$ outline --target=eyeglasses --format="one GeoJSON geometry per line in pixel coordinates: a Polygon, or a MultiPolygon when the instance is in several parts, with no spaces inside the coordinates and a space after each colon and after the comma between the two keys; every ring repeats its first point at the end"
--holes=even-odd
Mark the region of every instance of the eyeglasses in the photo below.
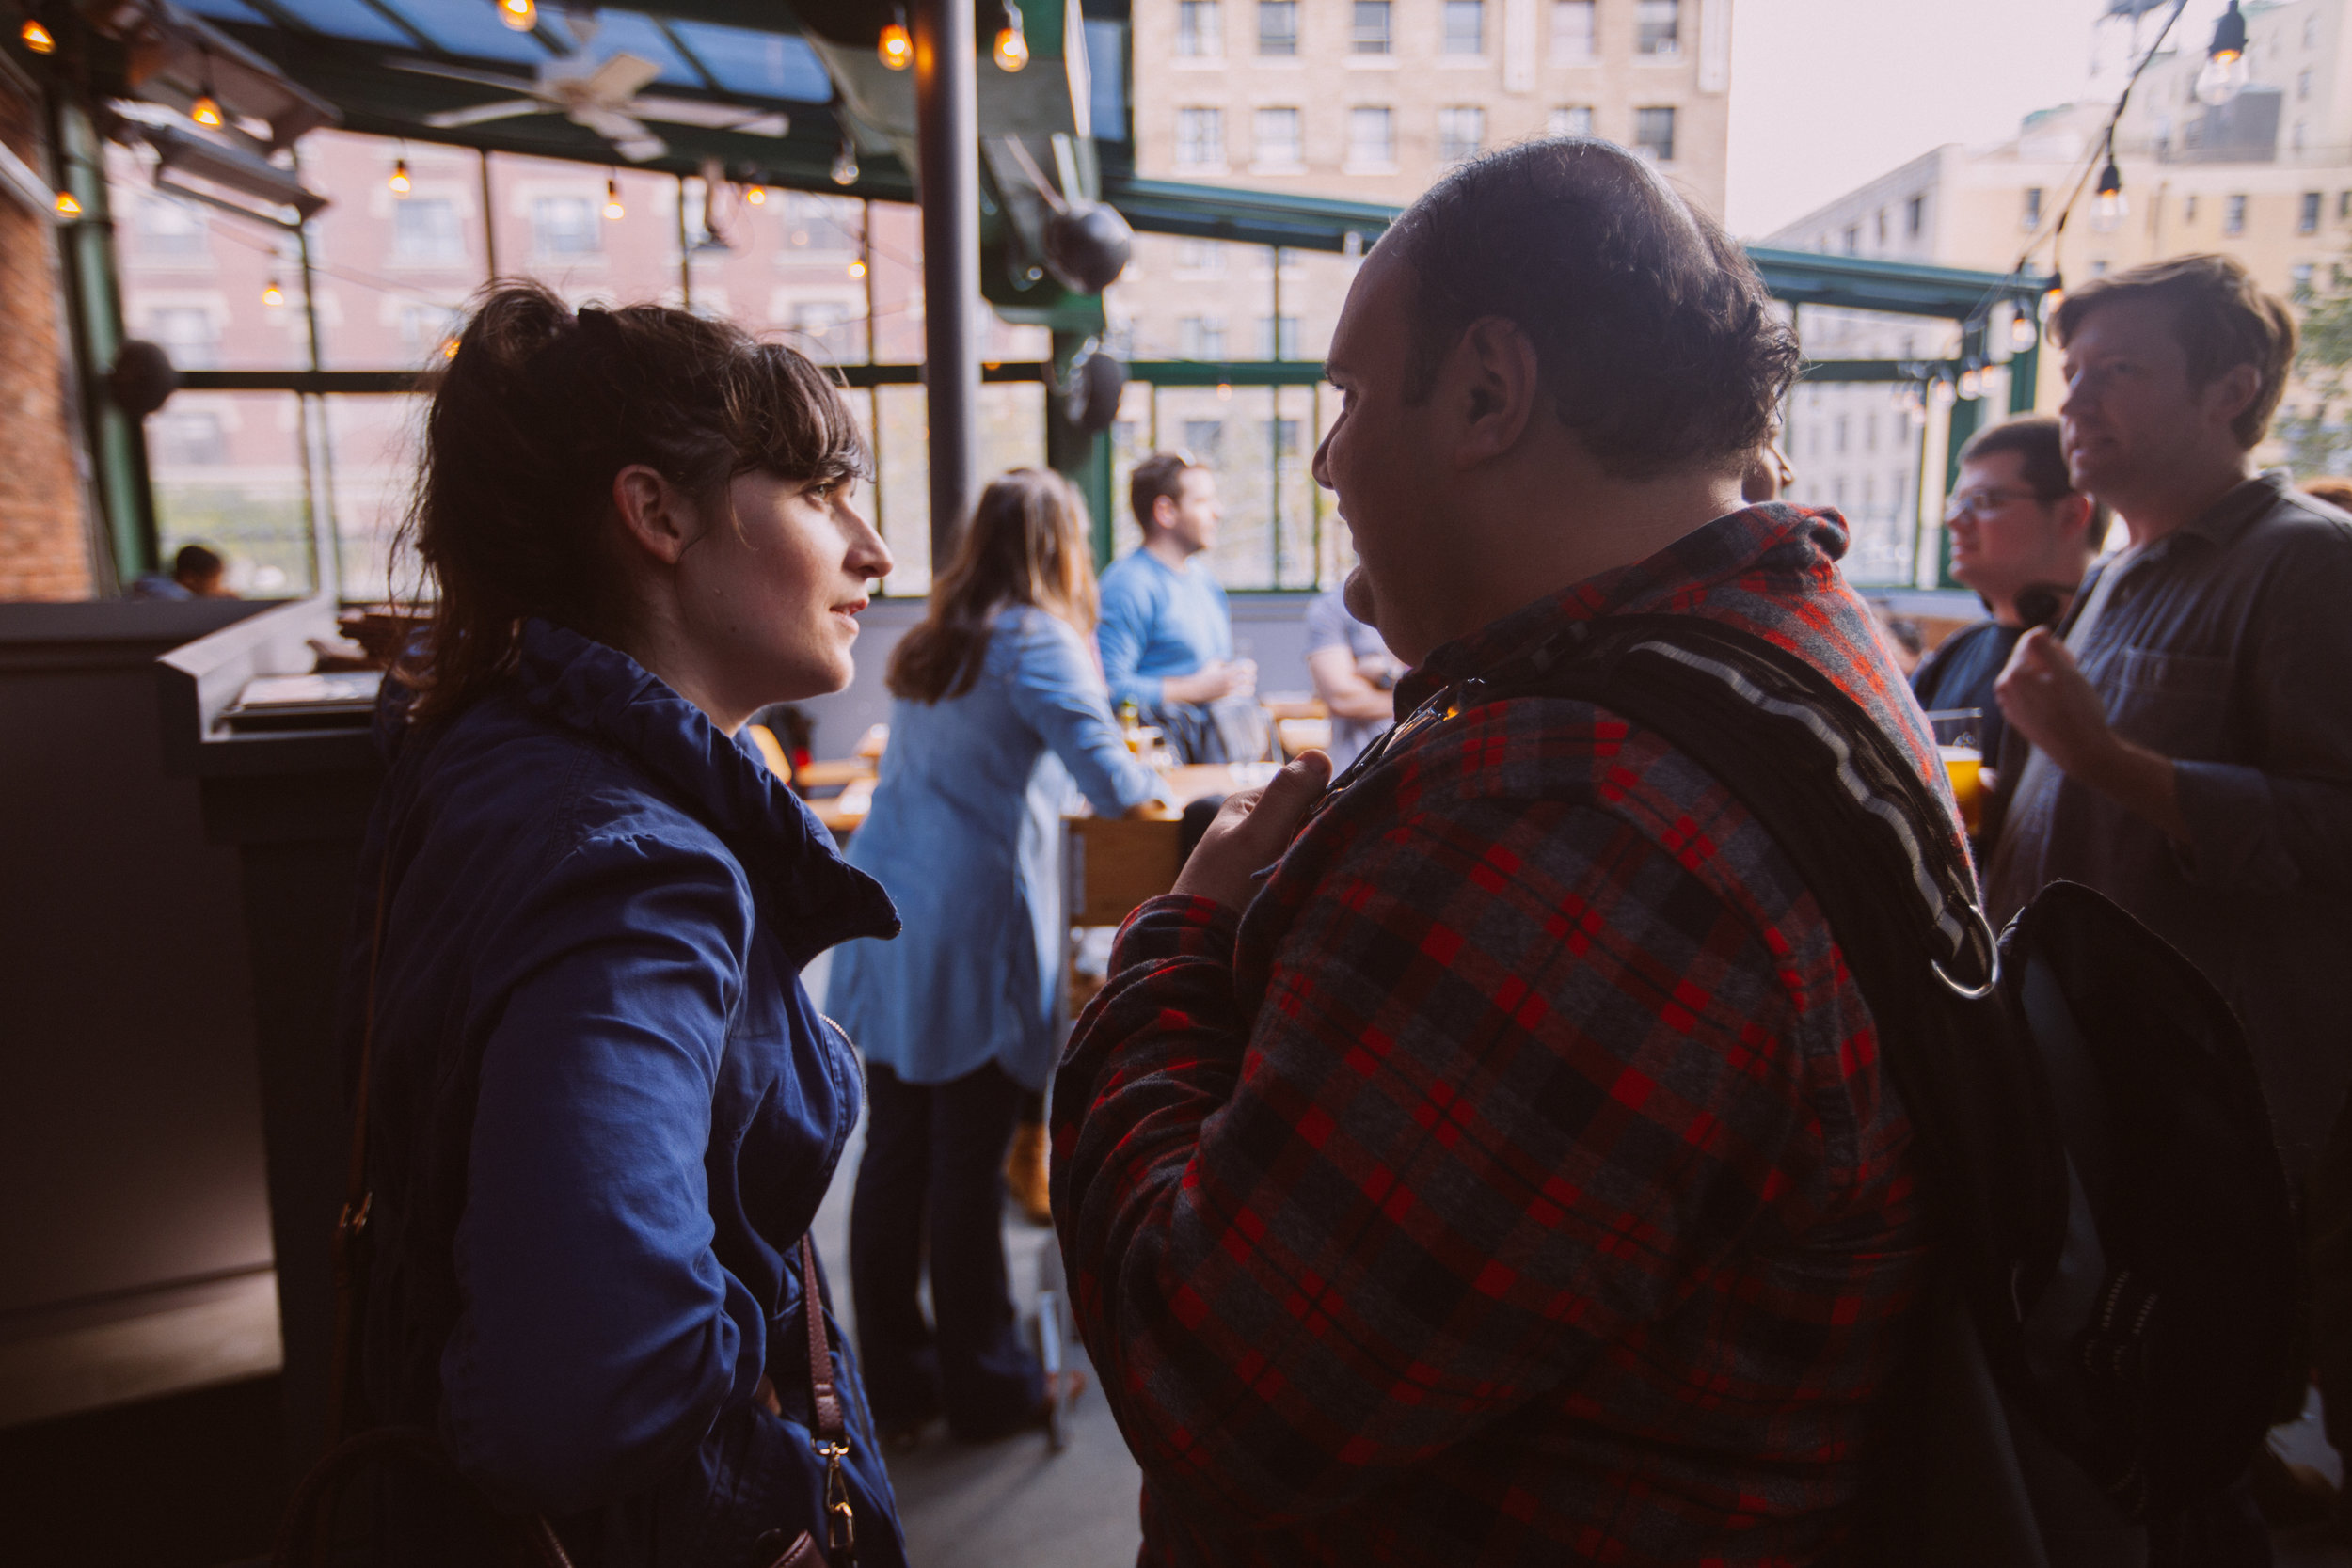
{"type": "Polygon", "coordinates": [[[1987,515],[2019,500],[2044,500],[2049,499],[2028,489],[2009,490],[1987,489],[1959,492],[1948,498],[1943,515],[1946,522],[1955,521],[1966,515],[1987,515]]]}

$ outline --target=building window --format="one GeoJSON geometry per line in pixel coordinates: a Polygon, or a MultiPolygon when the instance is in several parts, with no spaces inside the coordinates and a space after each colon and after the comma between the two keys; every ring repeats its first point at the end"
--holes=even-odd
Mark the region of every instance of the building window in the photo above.
{"type": "Polygon", "coordinates": [[[813,301],[799,303],[793,306],[791,330],[801,341],[802,351],[819,360],[839,361],[851,356],[853,346],[849,327],[852,317],[850,306],[840,301],[813,301]]]}
{"type": "Polygon", "coordinates": [[[791,249],[830,256],[855,255],[861,247],[859,235],[853,225],[861,219],[855,199],[791,192],[786,194],[782,213],[786,243],[791,249]]]}
{"type": "Polygon", "coordinates": [[[2037,229],[2042,220],[2044,194],[2043,187],[2028,187],[2024,190],[2021,215],[2021,228],[2029,230],[2037,229]]]}
{"type": "Polygon", "coordinates": [[[1220,0],[1178,0],[1177,55],[1181,57],[1216,57],[1223,55],[1220,0]]]}
{"type": "Polygon", "coordinates": [[[1634,149],[1643,155],[1661,163],[1671,163],[1675,156],[1676,108],[1670,106],[1636,108],[1634,112],[1634,149]]]}
{"type": "MultiPolygon", "coordinates": [[[[1196,360],[1221,360],[1225,354],[1225,324],[1222,316],[1187,316],[1178,319],[1178,357],[1196,360]]],[[[1186,444],[1198,451],[1200,445],[1188,436],[1186,444]]]]}
{"type": "Polygon", "coordinates": [[[2352,217],[2352,190],[2339,192],[2337,207],[2337,217],[2340,222],[2352,217]]]}
{"type": "Polygon", "coordinates": [[[1438,156],[1441,163],[1458,163],[1476,156],[1483,150],[1486,123],[1484,108],[1476,106],[1451,106],[1438,110],[1438,156]]]}
{"type": "Polygon", "coordinates": [[[157,197],[142,199],[137,209],[136,230],[140,256],[155,258],[203,258],[209,256],[209,233],[204,214],[179,201],[157,197]]]}
{"type": "Polygon", "coordinates": [[[1297,8],[1296,0],[1260,0],[1258,7],[1258,54],[1263,56],[1295,56],[1298,54],[1297,8]]]}
{"type": "Polygon", "coordinates": [[[2316,232],[2319,226],[2322,198],[2321,193],[2310,192],[2302,194],[2298,214],[2297,233],[2308,234],[2316,232]]]}
{"type": "Polygon", "coordinates": [[[2228,235],[2242,235],[2245,230],[2248,198],[2245,195],[2233,195],[2226,198],[2223,226],[2223,232],[2228,235]]]}
{"type": "Polygon", "coordinates": [[[2305,122],[2298,120],[2292,126],[2291,138],[2291,150],[2298,153],[2306,150],[2307,129],[2305,122]]]}
{"type": "Polygon", "coordinates": [[[1859,225],[1849,225],[1844,230],[1842,235],[1842,246],[1844,254],[1856,257],[1860,252],[1860,236],[1861,230],[1859,225]]]}
{"type": "Polygon", "coordinates": [[[408,262],[462,262],[466,252],[454,202],[445,198],[413,197],[394,203],[393,217],[392,258],[408,262]]]}
{"type": "Polygon", "coordinates": [[[539,197],[532,202],[532,225],[535,250],[540,257],[558,260],[592,256],[602,253],[601,219],[597,204],[585,196],[539,197]]]}
{"type": "Polygon", "coordinates": [[[1259,166],[1274,167],[1295,167],[1300,165],[1303,156],[1300,111],[1295,107],[1266,107],[1255,111],[1255,155],[1259,166]]]}
{"type": "Polygon", "coordinates": [[[1636,34],[1637,51],[1640,55],[1651,56],[1674,55],[1679,54],[1679,0],[1638,0],[1636,14],[1636,34]]]}
{"type": "Polygon", "coordinates": [[[1279,341],[1275,317],[1263,316],[1257,318],[1257,353],[1260,359],[1295,359],[1299,356],[1300,334],[1300,317],[1294,315],[1284,315],[1279,318],[1279,341]]]}
{"type": "Polygon", "coordinates": [[[1441,53],[1451,55],[1475,55],[1483,54],[1484,39],[1484,0],[1443,0],[1442,11],[1441,53]]]}
{"type": "Polygon", "coordinates": [[[147,337],[165,349],[175,369],[209,369],[217,365],[219,338],[217,326],[210,311],[201,307],[174,306],[152,308],[146,312],[147,337]]]}
{"type": "Polygon", "coordinates": [[[1225,162],[1221,109],[1213,107],[1187,107],[1177,110],[1176,163],[1181,168],[1221,168],[1225,162]]]}
{"type": "Polygon", "coordinates": [[[2298,297],[2309,295],[2312,288],[2312,280],[2315,269],[2312,263],[2306,262],[2294,265],[2290,270],[2292,293],[2298,297]]]}
{"type": "Polygon", "coordinates": [[[1550,56],[1554,64],[1588,64],[1595,56],[1595,0],[1557,0],[1552,8],[1550,56]]]}
{"type": "Polygon", "coordinates": [[[2298,102],[2307,101],[2311,94],[2312,72],[2307,70],[2298,73],[2296,84],[2296,97],[2298,102]]]}
{"type": "Polygon", "coordinates": [[[151,415],[146,423],[146,437],[151,454],[158,464],[168,467],[218,465],[228,462],[228,444],[222,420],[215,412],[170,411],[151,415]]]}
{"type": "Polygon", "coordinates": [[[1208,276],[1223,276],[1226,267],[1225,247],[1221,242],[1188,239],[1178,241],[1175,267],[1181,272],[1208,276]]]}
{"type": "Polygon", "coordinates": [[[1216,464],[1221,447],[1224,421],[1216,420],[1187,420],[1183,421],[1184,450],[1200,463],[1213,467],[1216,464]]]}
{"type": "Polygon", "coordinates": [[[1574,136],[1590,137],[1594,133],[1594,109],[1588,105],[1570,105],[1553,109],[1550,113],[1548,126],[1549,134],[1554,137],[1574,136]]]}
{"type": "Polygon", "coordinates": [[[1883,250],[1888,243],[1890,235],[1890,223],[1887,209],[1882,208],[1875,213],[1874,241],[1877,246],[1883,250]]]}
{"type": "Polygon", "coordinates": [[[460,314],[437,306],[405,304],[399,307],[398,332],[404,348],[413,356],[440,347],[458,331],[462,324],[460,314]]]}
{"type": "Polygon", "coordinates": [[[2318,18],[2314,16],[2307,16],[2304,22],[2302,31],[2302,46],[2306,51],[2312,48],[2316,45],[2318,18]]]}
{"type": "Polygon", "coordinates": [[[2193,225],[2197,219],[2199,208],[2199,198],[2194,194],[2185,196],[2184,207],[2184,225],[2193,225]]]}
{"type": "Polygon", "coordinates": [[[1351,50],[1358,55],[1389,55],[1391,51],[1391,0],[1353,0],[1351,50]]]}
{"type": "Polygon", "coordinates": [[[1387,106],[1360,106],[1351,109],[1348,163],[1356,166],[1387,167],[1395,164],[1394,112],[1387,106]]]}
{"type": "Polygon", "coordinates": [[[1293,418],[1267,420],[1266,437],[1278,460],[1287,462],[1295,460],[1299,454],[1299,421],[1293,418]]]}
{"type": "Polygon", "coordinates": [[[1907,238],[1917,239],[1923,234],[1926,199],[1925,195],[1917,195],[1909,198],[1906,208],[1906,229],[1907,238]]]}

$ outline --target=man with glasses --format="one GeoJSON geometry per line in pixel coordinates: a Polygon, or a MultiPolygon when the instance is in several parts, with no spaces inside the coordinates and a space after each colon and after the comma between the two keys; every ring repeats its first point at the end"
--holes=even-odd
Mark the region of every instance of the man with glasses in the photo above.
{"type": "Polygon", "coordinates": [[[1975,708],[1983,714],[1979,741],[1984,757],[1998,758],[2004,727],[1993,688],[2026,628],[2061,616],[2107,531],[2106,509],[2073,487],[2062,447],[2059,421],[2051,416],[2027,416],[1980,431],[1963,451],[1957,484],[1944,515],[1951,538],[1951,575],[1979,594],[1990,618],[1952,635],[1918,667],[1911,681],[1920,705],[1931,712],[1975,708]]]}

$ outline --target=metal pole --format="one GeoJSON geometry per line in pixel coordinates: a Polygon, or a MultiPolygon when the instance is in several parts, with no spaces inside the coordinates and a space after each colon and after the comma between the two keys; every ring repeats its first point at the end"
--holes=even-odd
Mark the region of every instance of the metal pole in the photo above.
{"type": "Polygon", "coordinates": [[[495,236],[495,218],[489,152],[483,149],[479,153],[486,278],[494,281],[499,275],[497,245],[495,236]]]}
{"type": "Polygon", "coordinates": [[[977,170],[977,58],[975,11],[968,0],[915,0],[914,19],[918,168],[925,298],[925,377],[929,433],[930,525],[934,571],[951,560],[976,485],[979,372],[975,316],[979,297],[977,170]]]}
{"type": "MultiPolygon", "coordinates": [[[[325,398],[297,400],[305,411],[303,424],[308,437],[307,405],[315,401],[319,412],[316,458],[317,492],[310,498],[312,512],[310,542],[313,593],[341,594],[340,525],[334,482],[333,428],[325,398]]],[[[322,341],[315,297],[315,276],[308,218],[295,229],[310,370],[323,369],[322,341]]],[[[298,176],[303,166],[298,150],[294,152],[294,168],[298,176]]]]}
{"type": "MultiPolygon", "coordinates": [[[[676,177],[676,230],[678,245],[681,290],[681,308],[691,313],[693,308],[691,271],[691,251],[690,246],[686,214],[687,187],[686,176],[680,175],[676,177]]],[[[706,202],[709,196],[706,190],[706,202]]]]}
{"type": "MultiPolygon", "coordinates": [[[[1271,586],[1278,590],[1282,586],[1282,520],[1280,424],[1282,387],[1278,383],[1269,388],[1269,499],[1271,586]]],[[[1268,356],[1279,363],[1283,357],[1281,339],[1282,310],[1280,270],[1283,253],[1279,245],[1270,247],[1272,324],[1268,356]]]]}

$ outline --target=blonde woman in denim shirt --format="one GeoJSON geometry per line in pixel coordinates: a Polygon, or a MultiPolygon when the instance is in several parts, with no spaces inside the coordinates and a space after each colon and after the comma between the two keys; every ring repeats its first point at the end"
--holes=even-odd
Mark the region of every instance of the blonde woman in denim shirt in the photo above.
{"type": "Polygon", "coordinates": [[[997,479],[982,496],[956,559],[933,586],[928,617],[902,641],[890,661],[891,736],[870,814],[850,846],[850,862],[890,889],[905,926],[897,942],[851,942],[835,956],[828,1006],[867,1059],[868,1121],[851,1214],[850,1262],[860,1349],[879,1428],[908,1441],[935,1415],[959,1437],[981,1441],[1032,1425],[1044,1405],[1041,1370],[1018,1335],[1000,1233],[1005,1163],[1022,1100],[1044,1087],[1057,1055],[1060,923],[1058,825],[1074,785],[1103,816],[1151,810],[1158,780],[1130,753],[1115,722],[1092,641],[1098,600],[1080,500],[1067,482],[1049,472],[1021,468],[997,479]],[[926,1230],[936,1328],[926,1322],[917,1295],[926,1230]]]}

